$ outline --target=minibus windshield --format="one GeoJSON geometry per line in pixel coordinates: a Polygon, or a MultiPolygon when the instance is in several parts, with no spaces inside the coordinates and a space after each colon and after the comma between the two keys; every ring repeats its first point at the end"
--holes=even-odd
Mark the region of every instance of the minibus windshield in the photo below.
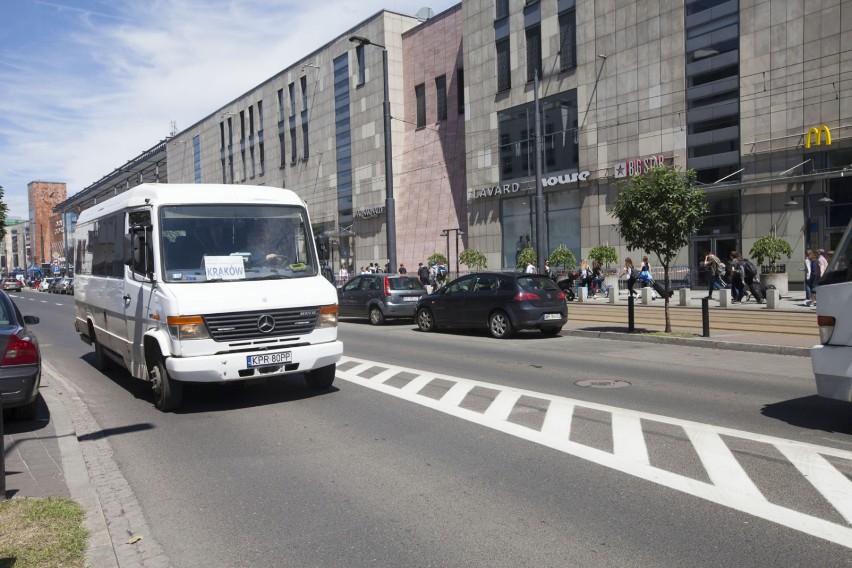
{"type": "Polygon", "coordinates": [[[833,255],[829,260],[828,266],[819,283],[820,286],[841,283],[852,282],[852,222],[850,222],[833,255]]]}
{"type": "Polygon", "coordinates": [[[303,207],[242,204],[190,205],[164,206],[160,209],[160,241],[164,280],[168,282],[201,282],[220,281],[225,282],[315,276],[317,271],[306,213],[303,207]]]}

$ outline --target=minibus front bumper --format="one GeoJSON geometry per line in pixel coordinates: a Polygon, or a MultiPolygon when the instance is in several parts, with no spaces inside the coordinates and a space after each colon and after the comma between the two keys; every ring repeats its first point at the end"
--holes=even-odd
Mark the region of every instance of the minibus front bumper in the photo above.
{"type": "Polygon", "coordinates": [[[263,366],[249,366],[248,357],[268,354],[273,352],[259,351],[228,353],[205,356],[181,357],[167,357],[165,364],[171,378],[178,381],[206,383],[227,382],[298,373],[320,368],[336,363],[342,357],[343,345],[339,340],[325,343],[287,348],[275,349],[274,353],[290,352],[289,360],[285,362],[278,362],[263,366]]]}

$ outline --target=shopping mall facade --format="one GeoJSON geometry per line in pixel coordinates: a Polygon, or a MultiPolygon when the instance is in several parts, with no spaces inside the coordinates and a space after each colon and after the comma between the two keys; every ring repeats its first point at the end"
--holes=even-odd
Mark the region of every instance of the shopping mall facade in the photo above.
{"type": "Polygon", "coordinates": [[[544,248],[569,247],[579,259],[600,243],[617,247],[619,258],[631,254],[617,233],[612,201],[628,177],[658,163],[696,170],[710,206],[708,218],[674,262],[693,267],[705,251],[748,250],[757,238],[772,233],[789,241],[795,252],[788,271],[791,283],[802,282],[799,267],[806,248],[830,249],[852,216],[852,38],[852,0],[665,0],[624,2],[613,0],[467,0],[424,21],[384,10],[357,25],[150,150],[138,169],[122,167],[59,205],[67,214],[141,181],[256,184],[293,189],[309,204],[316,231],[330,236],[334,267],[343,262],[354,268],[387,261],[387,215],[383,88],[388,83],[397,259],[410,268],[436,251],[448,254],[454,270],[458,251],[471,247],[485,254],[490,268],[514,267],[519,248],[537,242],[535,210],[536,146],[542,149],[540,175],[544,201],[544,248]],[[541,115],[540,142],[536,145],[535,98],[541,115]],[[383,74],[383,47],[388,52],[388,75],[383,74]]]}

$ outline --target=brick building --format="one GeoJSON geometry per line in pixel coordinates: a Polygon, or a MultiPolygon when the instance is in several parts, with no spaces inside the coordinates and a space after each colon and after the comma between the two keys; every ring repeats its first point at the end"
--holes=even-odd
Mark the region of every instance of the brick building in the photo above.
{"type": "Polygon", "coordinates": [[[64,230],[62,224],[62,214],[53,211],[54,207],[65,200],[67,196],[66,184],[62,182],[55,182],[33,181],[28,184],[28,197],[31,243],[31,254],[32,258],[28,259],[28,265],[33,263],[37,266],[63,257],[64,230]]]}

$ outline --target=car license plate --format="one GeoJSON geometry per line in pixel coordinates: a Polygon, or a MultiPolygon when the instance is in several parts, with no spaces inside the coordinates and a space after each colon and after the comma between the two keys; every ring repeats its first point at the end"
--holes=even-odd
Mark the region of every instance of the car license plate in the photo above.
{"type": "Polygon", "coordinates": [[[419,298],[420,297],[414,296],[404,296],[403,299],[403,301],[408,302],[416,302],[419,298]]]}
{"type": "Polygon", "coordinates": [[[287,351],[282,352],[278,352],[247,356],[247,367],[256,367],[273,365],[291,362],[291,352],[287,351]]]}
{"type": "Polygon", "coordinates": [[[547,313],[549,314],[544,314],[544,320],[560,320],[562,316],[558,313],[547,313]]]}

